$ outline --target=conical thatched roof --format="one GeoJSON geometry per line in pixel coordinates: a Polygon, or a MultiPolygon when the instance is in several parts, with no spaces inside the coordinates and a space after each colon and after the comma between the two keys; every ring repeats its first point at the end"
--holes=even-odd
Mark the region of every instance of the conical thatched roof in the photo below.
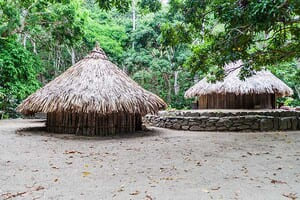
{"type": "Polygon", "coordinates": [[[184,97],[189,98],[215,93],[220,94],[233,93],[237,95],[244,94],[258,94],[269,93],[276,94],[279,96],[289,96],[293,94],[292,88],[290,88],[283,82],[275,76],[270,72],[266,70],[259,71],[254,75],[245,79],[244,81],[239,78],[240,66],[243,64],[242,61],[237,61],[237,62],[229,64],[225,66],[225,70],[228,74],[223,81],[219,81],[215,83],[209,83],[206,78],[203,79],[196,84],[188,90],[186,92],[184,97]]]}
{"type": "Polygon", "coordinates": [[[154,94],[142,88],[114,64],[110,62],[102,49],[97,44],[90,54],[43,87],[23,101],[21,105],[18,106],[18,111],[26,115],[38,112],[42,112],[46,113],[51,112],[59,112],[63,111],[72,112],[82,112],[86,113],[91,112],[95,112],[105,114],[116,112],[138,113],[143,115],[149,113],[154,113],[166,107],[166,103],[160,98],[154,94]]]}

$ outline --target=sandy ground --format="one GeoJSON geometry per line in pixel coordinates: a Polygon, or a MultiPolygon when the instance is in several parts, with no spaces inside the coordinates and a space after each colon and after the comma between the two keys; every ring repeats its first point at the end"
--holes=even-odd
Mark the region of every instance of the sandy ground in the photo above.
{"type": "Polygon", "coordinates": [[[175,131],[166,129],[150,128],[150,131],[129,136],[109,138],[91,138],[66,135],[49,134],[37,129],[27,131],[15,132],[19,128],[44,126],[44,124],[36,120],[2,120],[0,124],[0,199],[84,199],[88,200],[97,199],[141,199],[156,200],[233,199],[300,199],[300,132],[246,133],[228,133],[175,131]]]}

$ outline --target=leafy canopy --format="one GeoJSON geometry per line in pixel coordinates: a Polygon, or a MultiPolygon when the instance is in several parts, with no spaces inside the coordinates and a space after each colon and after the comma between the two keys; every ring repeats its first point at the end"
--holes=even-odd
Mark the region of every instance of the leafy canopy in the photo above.
{"type": "Polygon", "coordinates": [[[241,72],[243,77],[251,75],[253,71],[258,70],[263,66],[268,65],[274,65],[278,63],[298,59],[300,54],[300,0],[263,0],[259,1],[243,0],[212,0],[208,1],[200,0],[170,0],[170,15],[180,13],[184,18],[184,26],[189,29],[189,33],[195,40],[193,46],[193,55],[186,64],[194,71],[200,70],[207,72],[211,69],[215,69],[214,73],[219,80],[223,77],[222,66],[227,63],[241,59],[245,62],[241,72]],[[213,68],[213,66],[221,66],[218,68],[213,68]]]}
{"type": "Polygon", "coordinates": [[[0,39],[0,110],[3,110],[13,112],[10,108],[15,106],[21,100],[39,88],[40,84],[37,77],[42,68],[40,60],[35,57],[32,53],[27,50],[14,39],[16,38],[10,38],[6,39],[0,39]]]}

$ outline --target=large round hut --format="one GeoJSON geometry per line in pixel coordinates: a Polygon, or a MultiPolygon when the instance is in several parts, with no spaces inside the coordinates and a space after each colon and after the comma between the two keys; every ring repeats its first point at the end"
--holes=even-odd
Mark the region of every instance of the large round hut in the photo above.
{"type": "Polygon", "coordinates": [[[185,96],[187,98],[197,98],[197,107],[200,109],[271,109],[276,107],[276,98],[285,96],[289,96],[293,94],[293,90],[270,72],[266,70],[259,71],[254,75],[243,80],[240,80],[239,75],[241,65],[243,64],[241,60],[236,62],[225,65],[225,72],[226,76],[223,81],[219,81],[215,83],[211,83],[205,78],[200,81],[195,85],[186,91],[185,96]]]}
{"type": "Polygon", "coordinates": [[[83,59],[78,62],[52,81],[47,84],[22,102],[18,107],[18,111],[25,115],[32,115],[38,112],[47,113],[47,120],[46,125],[48,131],[60,133],[74,133],[78,135],[111,135],[119,133],[132,132],[141,129],[142,117],[149,113],[156,113],[157,111],[166,107],[166,103],[160,98],[154,94],[144,89],[129,77],[113,63],[109,61],[103,50],[97,44],[93,51],[83,59]]]}

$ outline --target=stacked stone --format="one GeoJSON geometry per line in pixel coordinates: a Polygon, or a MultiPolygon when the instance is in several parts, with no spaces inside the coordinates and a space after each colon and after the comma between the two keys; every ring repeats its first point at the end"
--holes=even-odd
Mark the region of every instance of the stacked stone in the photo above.
{"type": "Polygon", "coordinates": [[[144,118],[144,122],[152,126],[181,130],[202,131],[274,131],[279,130],[283,131],[288,130],[300,130],[300,112],[294,111],[277,111],[259,111],[251,112],[253,111],[230,112],[202,112],[178,111],[166,112],[168,111],[161,112],[157,115],[148,115],[144,118]]]}

